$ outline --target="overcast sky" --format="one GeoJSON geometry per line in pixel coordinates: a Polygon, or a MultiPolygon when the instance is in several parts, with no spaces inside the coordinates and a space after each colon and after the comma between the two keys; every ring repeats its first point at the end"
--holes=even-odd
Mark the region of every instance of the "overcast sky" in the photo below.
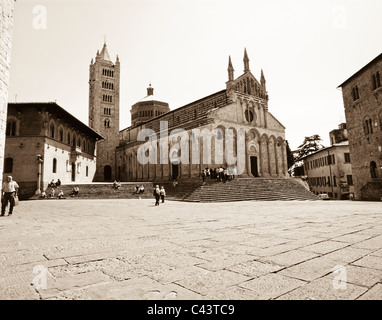
{"type": "Polygon", "coordinates": [[[245,47],[249,55],[251,72],[259,81],[262,68],[266,77],[269,96],[269,110],[286,128],[286,138],[293,150],[308,136],[319,133],[325,146],[329,145],[329,131],[338,128],[338,124],[345,121],[341,90],[336,87],[382,52],[382,1],[378,0],[287,0],[256,1],[251,0],[37,0],[16,0],[15,10],[9,102],[54,101],[83,122],[88,125],[88,86],[90,61],[102,47],[105,36],[109,52],[113,62],[118,54],[121,63],[120,130],[131,125],[130,116],[131,106],[146,95],[146,89],[151,81],[155,94],[170,104],[172,110],[224,89],[227,79],[228,56],[231,55],[236,78],[243,73],[243,56],[245,47]],[[46,21],[42,18],[45,10],[46,21]]]}

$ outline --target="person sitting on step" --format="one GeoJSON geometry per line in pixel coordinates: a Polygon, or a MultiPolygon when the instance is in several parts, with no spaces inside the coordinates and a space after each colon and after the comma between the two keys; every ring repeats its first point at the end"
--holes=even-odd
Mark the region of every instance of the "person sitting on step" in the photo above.
{"type": "Polygon", "coordinates": [[[74,186],[72,190],[70,195],[73,197],[78,195],[79,193],[79,187],[75,186],[74,186]]]}

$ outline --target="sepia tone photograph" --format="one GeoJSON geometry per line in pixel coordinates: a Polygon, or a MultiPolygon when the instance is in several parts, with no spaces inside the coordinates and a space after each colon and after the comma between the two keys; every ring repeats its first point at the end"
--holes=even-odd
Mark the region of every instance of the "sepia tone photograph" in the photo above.
{"type": "Polygon", "coordinates": [[[380,0],[267,1],[241,0],[0,0],[0,166],[1,170],[0,263],[0,300],[122,300],[147,301],[140,316],[185,318],[191,316],[213,316],[238,317],[239,309],[234,302],[269,300],[382,300],[382,4],[380,0]]]}

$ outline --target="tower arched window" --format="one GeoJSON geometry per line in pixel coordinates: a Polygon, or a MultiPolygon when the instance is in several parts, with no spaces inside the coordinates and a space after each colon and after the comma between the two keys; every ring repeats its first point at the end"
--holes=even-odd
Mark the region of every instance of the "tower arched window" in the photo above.
{"type": "Polygon", "coordinates": [[[377,169],[377,166],[376,164],[373,160],[370,164],[370,170],[371,178],[378,178],[376,167],[377,169]]]}
{"type": "Polygon", "coordinates": [[[369,130],[372,135],[373,131],[373,126],[372,128],[373,125],[372,120],[373,119],[369,118],[369,130]]]}
{"type": "Polygon", "coordinates": [[[16,121],[14,120],[9,120],[8,122],[7,120],[6,132],[6,136],[15,136],[16,134],[16,121]]]}
{"type": "Polygon", "coordinates": [[[369,133],[369,124],[368,120],[365,120],[364,129],[366,135],[370,134],[369,133]]]}

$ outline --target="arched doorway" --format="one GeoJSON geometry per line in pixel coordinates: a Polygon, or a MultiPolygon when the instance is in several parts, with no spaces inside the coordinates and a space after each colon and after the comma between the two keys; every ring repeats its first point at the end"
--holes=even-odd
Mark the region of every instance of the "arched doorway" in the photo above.
{"type": "Polygon", "coordinates": [[[250,164],[251,174],[255,177],[259,177],[258,166],[258,160],[256,156],[250,156],[250,164]]]}
{"type": "Polygon", "coordinates": [[[75,162],[72,162],[71,167],[71,179],[73,183],[75,181],[76,171],[76,167],[75,162]]]}
{"type": "Polygon", "coordinates": [[[106,165],[104,168],[104,181],[111,181],[112,179],[112,170],[110,165],[106,165]]]}

